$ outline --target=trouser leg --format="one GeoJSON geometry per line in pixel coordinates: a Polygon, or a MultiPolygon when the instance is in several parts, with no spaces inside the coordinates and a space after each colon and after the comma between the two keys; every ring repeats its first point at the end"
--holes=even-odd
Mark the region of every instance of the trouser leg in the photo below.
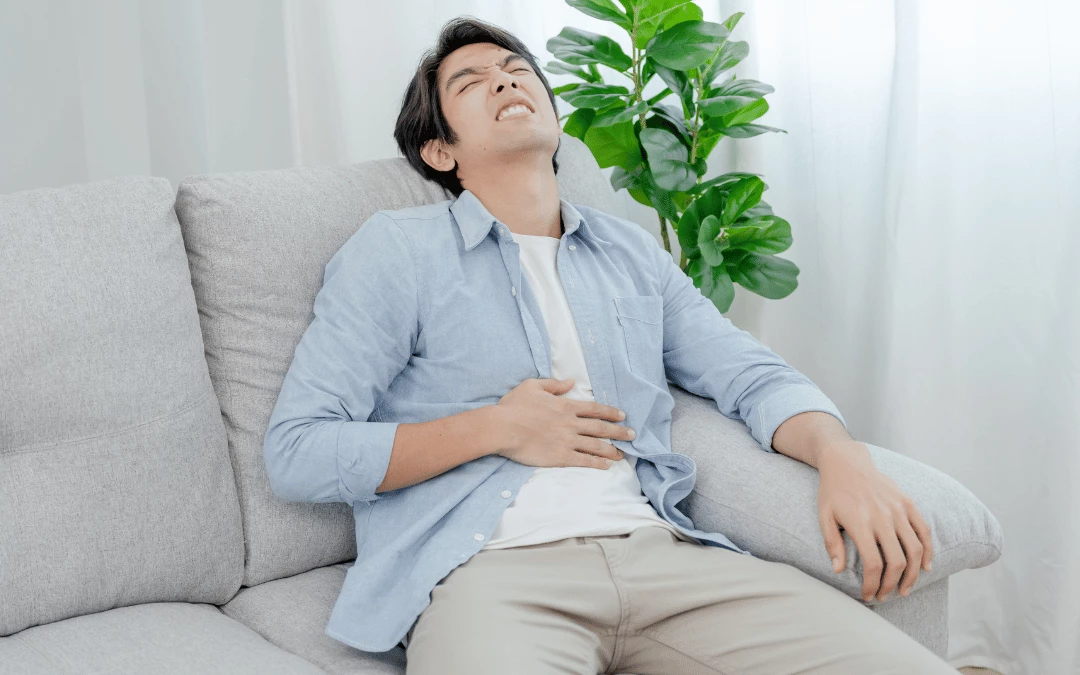
{"type": "Polygon", "coordinates": [[[612,578],[631,611],[610,673],[631,672],[640,675],[664,675],[675,672],[691,675],[869,675],[873,674],[956,675],[957,671],[920,643],[858,601],[793,567],[719,548],[680,541],[663,528],[644,527],[624,542],[628,550],[611,569],[612,578]]]}

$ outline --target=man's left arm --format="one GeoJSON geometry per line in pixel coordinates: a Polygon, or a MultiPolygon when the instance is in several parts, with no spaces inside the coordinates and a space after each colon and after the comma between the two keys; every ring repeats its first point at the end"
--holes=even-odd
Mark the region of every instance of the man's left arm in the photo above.
{"type": "Polygon", "coordinates": [[[663,355],[666,373],[672,382],[689,392],[713,399],[722,415],[743,420],[764,451],[782,453],[819,469],[818,515],[828,553],[833,560],[835,573],[843,570],[845,554],[840,528],[846,530],[859,550],[864,569],[863,598],[884,600],[900,581],[900,594],[906,597],[915,583],[921,565],[929,572],[932,553],[930,530],[912,502],[889,478],[875,469],[865,444],[853,440],[837,407],[813,382],[747,333],[733,325],[701,291],[652,236],[650,245],[664,304],[663,355]]]}

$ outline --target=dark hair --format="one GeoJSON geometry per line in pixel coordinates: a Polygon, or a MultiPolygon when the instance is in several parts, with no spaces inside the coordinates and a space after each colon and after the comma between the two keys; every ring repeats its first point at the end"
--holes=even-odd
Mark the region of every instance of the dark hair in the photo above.
{"type": "MultiPolygon", "coordinates": [[[[457,135],[450,127],[442,111],[438,83],[438,68],[449,54],[466,45],[478,43],[491,43],[520,55],[526,59],[545,87],[553,109],[558,110],[552,89],[537,63],[535,57],[519,39],[501,28],[471,17],[456,17],[443,26],[435,46],[424,54],[404,95],[394,131],[394,137],[401,152],[414,168],[428,178],[434,180],[457,196],[464,190],[457,176],[457,163],[450,171],[436,171],[421,158],[420,150],[427,141],[436,139],[452,144],[457,142],[457,135]]],[[[553,170],[557,173],[558,164],[553,154],[552,161],[553,170]]]]}

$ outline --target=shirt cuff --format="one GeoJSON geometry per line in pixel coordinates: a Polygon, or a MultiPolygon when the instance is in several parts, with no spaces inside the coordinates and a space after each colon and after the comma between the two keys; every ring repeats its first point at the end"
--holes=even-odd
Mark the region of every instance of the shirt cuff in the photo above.
{"type": "Polygon", "coordinates": [[[370,502],[382,498],[375,491],[384,479],[387,471],[399,422],[370,422],[344,421],[339,429],[336,452],[341,496],[346,503],[370,502]]]}
{"type": "Polygon", "coordinates": [[[793,385],[785,388],[771,395],[758,404],[756,413],[757,423],[751,427],[752,434],[764,450],[775,453],[779,452],[772,447],[772,438],[777,428],[788,419],[800,413],[813,411],[828,413],[837,418],[846,430],[847,424],[835,404],[818,387],[802,385],[793,385]]]}

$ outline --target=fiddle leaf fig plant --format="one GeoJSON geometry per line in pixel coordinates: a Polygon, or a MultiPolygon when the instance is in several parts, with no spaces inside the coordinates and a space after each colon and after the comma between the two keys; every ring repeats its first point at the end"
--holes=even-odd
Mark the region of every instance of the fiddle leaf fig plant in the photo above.
{"type": "Polygon", "coordinates": [[[732,304],[735,283],[770,300],[786,297],[797,288],[798,266],[776,255],[792,245],[791,224],[776,215],[762,197],[767,186],[758,173],[734,172],[706,179],[707,158],[724,136],[739,139],[784,130],[755,123],[770,108],[764,96],[775,90],[768,84],[727,74],[749,54],[748,43],[729,39],[743,13],[734,13],[721,24],[703,20],[701,7],[688,0],[585,0],[567,0],[567,4],[592,17],[617,24],[629,38],[621,43],[613,38],[567,26],[545,46],[557,58],[544,67],[550,73],[573,76],[577,81],[554,88],[554,92],[575,109],[562,117],[564,132],[585,141],[601,168],[613,167],[610,184],[617,190],[626,189],[635,200],[658,211],[663,247],[671,253],[668,224],[675,230],[681,251],[679,266],[722,313],[732,304]],[[606,72],[623,80],[606,81],[606,72]],[[650,86],[656,92],[646,97],[645,90],[650,86]]]}

